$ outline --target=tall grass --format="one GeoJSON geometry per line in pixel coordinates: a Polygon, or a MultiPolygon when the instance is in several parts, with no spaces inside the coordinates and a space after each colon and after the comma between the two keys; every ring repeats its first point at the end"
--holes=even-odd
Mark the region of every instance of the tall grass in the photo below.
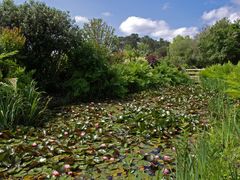
{"type": "Polygon", "coordinates": [[[26,86],[25,87],[25,88],[21,90],[21,92],[23,99],[24,113],[24,118],[22,124],[29,125],[36,125],[41,123],[40,121],[43,116],[44,112],[46,111],[47,105],[50,100],[51,99],[47,99],[44,103],[44,101],[42,97],[42,92],[39,92],[37,88],[36,89],[36,84],[34,81],[30,81],[32,82],[26,86]]]}
{"type": "Polygon", "coordinates": [[[8,84],[0,82],[0,98],[1,96],[0,103],[0,129],[13,127],[14,124],[18,122],[22,110],[21,101],[22,103],[22,98],[14,89],[14,87],[8,84]]]}
{"type": "Polygon", "coordinates": [[[180,180],[211,179],[211,180],[228,179],[240,179],[240,115],[240,111],[237,104],[225,94],[226,90],[225,82],[218,78],[212,78],[206,77],[202,78],[203,86],[216,94],[209,100],[209,121],[211,124],[211,128],[207,130],[200,130],[196,138],[189,138],[187,135],[183,136],[176,146],[177,148],[177,159],[176,178],[180,180]]]}
{"type": "Polygon", "coordinates": [[[6,82],[0,82],[0,129],[13,128],[17,125],[21,124],[26,125],[38,125],[41,123],[42,117],[43,114],[46,109],[48,101],[44,102],[42,98],[42,93],[37,90],[35,82],[32,81],[31,83],[22,88],[15,87],[11,84],[6,82]]]}

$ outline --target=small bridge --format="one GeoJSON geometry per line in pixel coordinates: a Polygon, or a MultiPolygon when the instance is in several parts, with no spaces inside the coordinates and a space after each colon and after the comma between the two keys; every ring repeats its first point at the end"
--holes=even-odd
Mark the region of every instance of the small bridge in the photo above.
{"type": "Polygon", "coordinates": [[[186,73],[189,75],[192,80],[193,80],[197,83],[199,83],[200,82],[199,73],[203,70],[205,69],[186,69],[186,73]]]}

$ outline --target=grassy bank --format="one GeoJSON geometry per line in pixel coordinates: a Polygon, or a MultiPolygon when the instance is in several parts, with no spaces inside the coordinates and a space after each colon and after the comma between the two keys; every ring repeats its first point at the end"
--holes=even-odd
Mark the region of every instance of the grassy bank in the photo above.
{"type": "Polygon", "coordinates": [[[215,66],[202,73],[202,84],[205,89],[213,94],[209,102],[209,122],[211,122],[210,127],[204,131],[200,130],[197,136],[189,139],[188,135],[182,137],[181,141],[177,145],[177,169],[176,178],[181,180],[190,179],[217,179],[215,180],[224,179],[240,179],[240,148],[239,144],[240,132],[240,124],[239,115],[240,115],[238,99],[234,98],[228,94],[230,86],[226,85],[230,82],[225,80],[228,71],[221,71],[219,70],[227,67],[215,66]],[[225,78],[219,78],[220,76],[217,72],[221,72],[221,76],[225,77],[225,78]],[[207,76],[208,73],[212,76],[207,76]],[[209,72],[214,69],[210,74],[209,72]]]}

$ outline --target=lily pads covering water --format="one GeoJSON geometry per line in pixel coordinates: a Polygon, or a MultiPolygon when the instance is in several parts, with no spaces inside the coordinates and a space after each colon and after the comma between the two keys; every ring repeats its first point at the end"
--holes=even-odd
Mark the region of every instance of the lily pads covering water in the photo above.
{"type": "Polygon", "coordinates": [[[200,88],[194,87],[177,86],[133,95],[127,99],[120,101],[116,101],[94,102],[55,108],[50,114],[49,122],[42,128],[24,127],[19,127],[14,131],[9,131],[5,130],[0,132],[0,177],[14,179],[22,178],[29,179],[44,179],[60,177],[64,179],[72,179],[76,178],[89,179],[122,179],[139,174],[143,174],[150,177],[161,175],[174,178],[175,170],[175,148],[173,143],[183,130],[188,130],[189,134],[194,133],[197,127],[206,126],[207,102],[208,96],[202,92],[200,88]]]}

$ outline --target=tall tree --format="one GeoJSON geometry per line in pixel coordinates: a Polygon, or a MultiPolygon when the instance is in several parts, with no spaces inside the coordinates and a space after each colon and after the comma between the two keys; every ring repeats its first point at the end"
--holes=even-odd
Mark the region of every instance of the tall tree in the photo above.
{"type": "Polygon", "coordinates": [[[90,22],[84,24],[82,32],[83,34],[83,38],[87,41],[89,41],[101,46],[103,46],[111,50],[113,50],[115,49],[116,37],[114,34],[114,28],[110,26],[105,22],[101,19],[97,19],[95,18],[91,20],[90,21],[90,22]]]}
{"type": "Polygon", "coordinates": [[[196,41],[188,36],[184,37],[179,35],[180,36],[175,37],[169,47],[169,55],[171,62],[177,66],[191,65],[195,64],[196,59],[198,50],[196,45],[196,41]]]}
{"type": "Polygon", "coordinates": [[[198,44],[201,54],[201,62],[205,65],[209,65],[217,63],[221,63],[222,64],[227,62],[230,61],[235,64],[240,60],[240,22],[239,20],[233,23],[231,23],[228,19],[224,18],[212,26],[207,28],[198,35],[198,44]]]}
{"type": "Polygon", "coordinates": [[[170,42],[165,40],[161,38],[160,39],[158,42],[158,46],[159,46],[157,50],[156,49],[156,53],[160,58],[163,57],[167,56],[170,43],[170,42]]]}
{"type": "Polygon", "coordinates": [[[71,48],[71,43],[72,39],[71,31],[74,30],[72,21],[68,13],[49,7],[45,4],[40,2],[33,1],[29,1],[24,3],[20,5],[15,5],[12,0],[4,0],[0,5],[0,27],[17,27],[21,29],[23,33],[26,38],[26,42],[24,47],[21,53],[22,55],[20,59],[18,59],[20,63],[26,66],[27,70],[36,70],[35,77],[42,85],[51,89],[55,88],[51,85],[57,85],[59,80],[61,82],[59,75],[64,71],[65,62],[67,61],[66,55],[71,48]]]}
{"type": "Polygon", "coordinates": [[[147,44],[149,48],[149,52],[152,53],[154,53],[158,47],[158,42],[150,37],[149,36],[145,36],[141,38],[140,41],[145,44],[147,44]]]}
{"type": "Polygon", "coordinates": [[[122,49],[125,49],[123,48],[127,45],[134,49],[137,49],[138,43],[140,42],[140,38],[138,34],[131,34],[131,35],[123,37],[119,37],[120,44],[122,49]]]}

